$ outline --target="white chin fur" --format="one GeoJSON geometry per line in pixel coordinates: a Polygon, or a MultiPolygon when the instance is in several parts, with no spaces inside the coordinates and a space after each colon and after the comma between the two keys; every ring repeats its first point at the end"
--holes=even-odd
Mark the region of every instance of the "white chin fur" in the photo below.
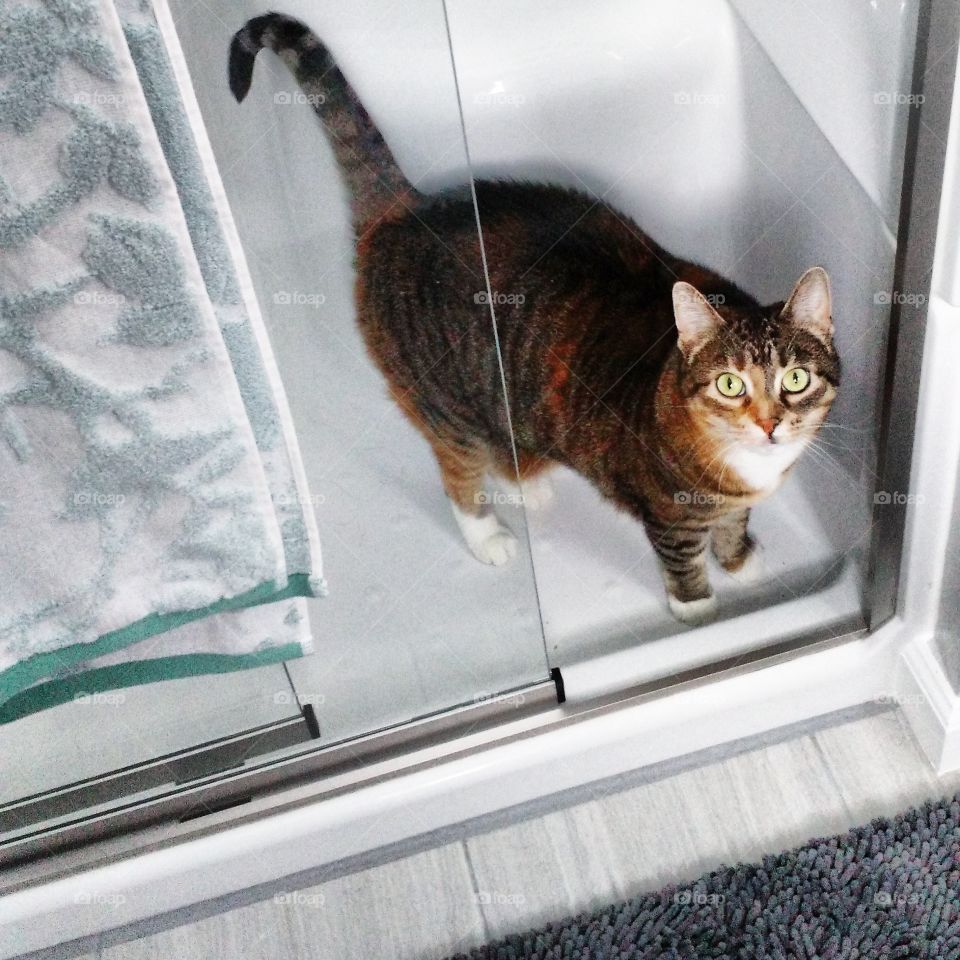
{"type": "Polygon", "coordinates": [[[716,611],[717,605],[716,596],[712,594],[707,597],[691,601],[682,601],[668,594],[668,605],[671,612],[676,619],[688,625],[696,625],[704,623],[712,619],[716,611]]]}
{"type": "Polygon", "coordinates": [[[747,487],[761,492],[774,489],[780,482],[785,472],[794,462],[802,451],[804,444],[801,440],[793,440],[782,443],[759,445],[737,444],[725,456],[726,466],[735,473],[747,487]]]}

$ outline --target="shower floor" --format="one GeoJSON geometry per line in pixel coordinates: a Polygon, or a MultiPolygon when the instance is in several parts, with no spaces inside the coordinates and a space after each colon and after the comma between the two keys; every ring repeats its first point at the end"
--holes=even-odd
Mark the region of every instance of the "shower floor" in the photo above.
{"type": "Polygon", "coordinates": [[[552,665],[560,667],[631,647],[675,637],[674,644],[657,644],[657,660],[648,659],[644,680],[667,674],[773,642],[803,628],[795,619],[784,623],[780,605],[820,594],[830,594],[830,617],[811,607],[806,617],[815,625],[855,618],[862,608],[858,583],[865,543],[857,543],[857,528],[843,518],[856,517],[857,486],[846,476],[803,459],[778,493],[754,509],[750,528],[762,546],[763,572],[754,584],[742,586],[711,561],[711,581],[720,601],[716,620],[697,629],[681,626],[669,615],[656,559],[641,527],[632,518],[610,507],[586,481],[569,471],[556,471],[556,498],[528,519],[544,624],[552,665]],[[752,617],[750,636],[731,628],[730,618],[762,611],[762,619],[752,617]],[[825,491],[830,493],[831,509],[824,511],[825,491]]]}

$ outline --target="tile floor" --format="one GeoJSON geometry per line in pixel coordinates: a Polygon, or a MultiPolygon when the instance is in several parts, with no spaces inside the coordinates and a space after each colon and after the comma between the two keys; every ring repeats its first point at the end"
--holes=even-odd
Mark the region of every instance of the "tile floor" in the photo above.
{"type": "Polygon", "coordinates": [[[681,763],[574,796],[556,799],[562,806],[502,825],[469,824],[436,840],[438,845],[390,862],[306,886],[278,887],[263,899],[221,912],[215,903],[193,913],[160,918],[145,937],[132,930],[113,931],[96,944],[64,945],[56,955],[121,960],[228,957],[246,960],[363,958],[367,960],[436,960],[513,931],[673,883],[684,883],[719,865],[778,851],[960,789],[960,773],[939,779],[927,763],[897,710],[842,715],[834,724],[778,741],[740,745],[723,756],[711,755],[686,768],[681,763]]]}

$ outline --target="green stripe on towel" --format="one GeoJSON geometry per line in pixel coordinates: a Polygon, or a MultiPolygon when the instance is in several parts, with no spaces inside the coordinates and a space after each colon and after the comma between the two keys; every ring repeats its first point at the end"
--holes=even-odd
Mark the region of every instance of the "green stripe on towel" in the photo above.
{"type": "MultiPolygon", "coordinates": [[[[33,656],[12,666],[0,674],[0,705],[50,677],[54,677],[77,664],[91,660],[161,633],[214,614],[297,597],[310,597],[314,595],[309,576],[297,574],[290,577],[285,587],[279,590],[272,584],[263,584],[237,597],[223,599],[204,608],[161,615],[152,614],[121,629],[105,634],[93,642],[77,644],[33,656]]],[[[296,655],[302,652],[297,648],[296,655]]]]}
{"type": "Polygon", "coordinates": [[[304,654],[300,644],[291,643],[243,655],[191,654],[146,661],[136,661],[99,668],[75,675],[46,682],[22,691],[0,705],[0,724],[8,723],[39,711],[113,690],[163,681],[217,673],[223,673],[259,667],[297,658],[304,654]]]}

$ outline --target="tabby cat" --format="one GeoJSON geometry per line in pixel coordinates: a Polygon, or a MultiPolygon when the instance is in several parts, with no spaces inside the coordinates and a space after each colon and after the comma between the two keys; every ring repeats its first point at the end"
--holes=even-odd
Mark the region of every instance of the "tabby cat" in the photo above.
{"type": "Polygon", "coordinates": [[[642,522],[661,564],[670,610],[683,623],[703,622],[716,607],[705,565],[708,544],[727,573],[744,576],[757,566],[757,546],[747,530],[750,507],[775,490],[826,417],[839,385],[840,364],[833,342],[830,283],[822,267],[805,272],[786,301],[763,306],[723,277],[663,250],[624,216],[583,193],[549,185],[501,181],[478,181],[474,188],[484,235],[481,248],[470,190],[424,196],[405,178],[380,133],[320,39],[305,24],[283,15],[269,14],[250,20],[232,39],[229,64],[230,88],[239,102],[248,94],[257,52],[266,46],[284,59],[321,120],[349,188],[356,241],[358,319],[369,353],[387,380],[391,396],[432,447],[460,529],[472,554],[486,564],[503,564],[514,554],[517,541],[490,506],[481,486],[488,470],[521,477],[528,501],[545,496],[544,470],[561,463],[586,476],[607,498],[642,522]],[[509,408],[505,404],[489,301],[492,293],[509,408]],[[484,254],[490,289],[477,274],[484,254]]]}

